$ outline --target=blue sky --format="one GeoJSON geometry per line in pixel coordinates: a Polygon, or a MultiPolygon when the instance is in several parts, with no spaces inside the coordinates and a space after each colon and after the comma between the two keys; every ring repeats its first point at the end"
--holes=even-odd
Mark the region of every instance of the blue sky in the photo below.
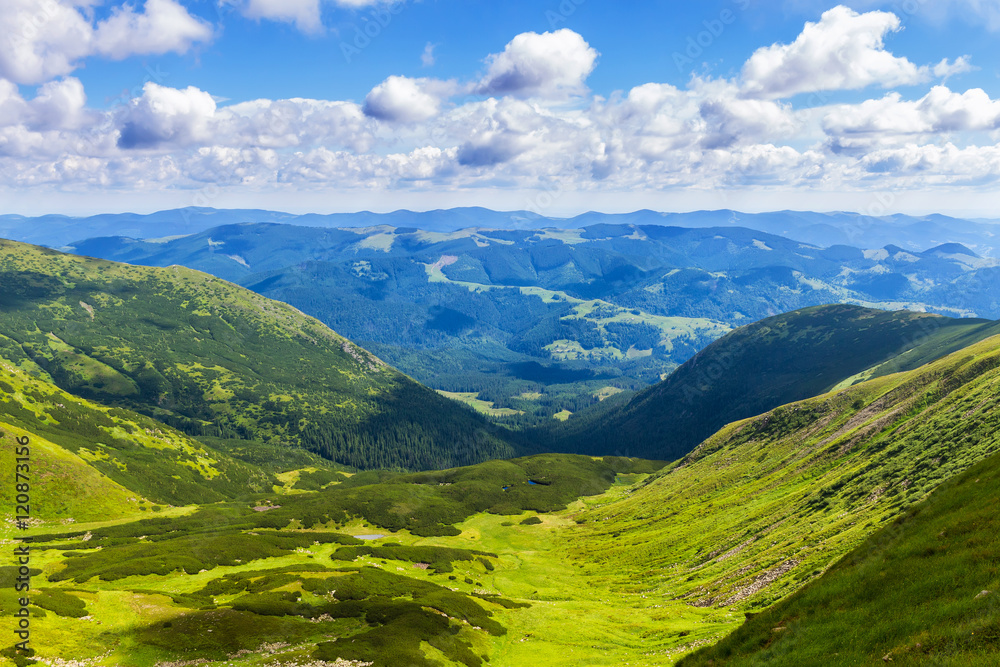
{"type": "Polygon", "coordinates": [[[0,210],[23,213],[146,210],[188,205],[257,206],[299,212],[438,208],[459,205],[536,209],[556,216],[591,209],[618,211],[646,207],[669,211],[702,208],[929,211],[1000,217],[994,195],[1000,176],[1000,0],[918,0],[846,2],[723,0],[695,4],[670,2],[407,0],[391,4],[359,0],[11,0],[0,25],[0,210]]]}

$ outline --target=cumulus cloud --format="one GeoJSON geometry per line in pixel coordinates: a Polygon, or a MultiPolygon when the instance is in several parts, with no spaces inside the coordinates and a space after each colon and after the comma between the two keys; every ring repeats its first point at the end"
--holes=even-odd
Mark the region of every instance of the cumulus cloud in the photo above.
{"type": "Polygon", "coordinates": [[[823,119],[824,130],[831,135],[896,135],[942,133],[962,131],[986,131],[1000,128],[1000,101],[994,100],[982,89],[972,89],[960,94],[952,91],[944,86],[934,86],[926,96],[914,101],[906,101],[897,93],[891,93],[880,99],[866,100],[859,104],[836,106],[823,119]]]}
{"type": "Polygon", "coordinates": [[[577,33],[567,28],[541,34],[530,32],[519,34],[507,44],[503,52],[487,57],[488,71],[474,89],[477,93],[487,95],[510,95],[525,97],[563,98],[585,92],[585,81],[594,68],[599,54],[577,33]]]}
{"type": "Polygon", "coordinates": [[[705,123],[702,145],[707,148],[729,148],[738,144],[757,143],[768,138],[789,136],[796,130],[796,123],[789,106],[766,100],[742,99],[727,96],[708,99],[700,105],[700,114],[705,123]]]}
{"type": "Polygon", "coordinates": [[[366,97],[364,107],[365,114],[376,119],[393,122],[416,122],[423,121],[438,115],[443,100],[456,92],[458,88],[452,83],[424,78],[416,79],[400,76],[390,76],[371,91],[366,97]]]}
{"type": "MultiPolygon", "coordinates": [[[[757,51],[738,80],[694,77],[685,87],[652,82],[604,97],[586,95],[585,83],[599,55],[577,34],[568,30],[517,35],[502,52],[489,57],[485,74],[466,84],[392,75],[374,87],[362,102],[308,99],[254,100],[226,105],[194,86],[182,89],[147,83],[138,99],[104,112],[87,108],[84,86],[75,78],[49,79],[27,100],[13,80],[0,77],[0,182],[14,188],[52,184],[85,188],[199,188],[208,183],[287,191],[330,188],[381,191],[439,185],[453,191],[487,188],[641,192],[781,187],[785,189],[907,187],[996,182],[1000,175],[1000,148],[972,145],[992,132],[991,145],[1000,137],[1000,103],[978,88],[959,93],[939,84],[911,101],[892,91],[866,101],[803,110],[783,99],[797,91],[844,88],[944,77],[970,64],[962,59],[919,67],[886,51],[881,39],[899,25],[883,13],[858,14],[839,7],[806,28],[793,44],[757,51]],[[963,149],[942,142],[953,132],[962,132],[963,149]]],[[[174,0],[149,0],[139,9],[119,9],[103,24],[91,24],[85,53],[120,54],[157,45],[108,35],[143,35],[152,25],[187,25],[179,13],[175,24],[160,10],[174,0]]],[[[19,72],[57,71],[62,66],[43,49],[38,62],[21,61],[19,72]]],[[[72,67],[78,57],[63,49],[65,67],[72,67]]],[[[175,27],[171,44],[179,44],[184,31],[175,27]]],[[[78,1],[77,17],[90,16],[78,1]]]]}
{"type": "Polygon", "coordinates": [[[186,52],[196,43],[209,41],[213,34],[211,26],[206,22],[189,14],[186,9],[174,0],[146,0],[144,12],[138,14],[130,4],[116,8],[108,19],[98,24],[94,39],[95,49],[100,53],[114,59],[122,59],[134,54],[161,54],[169,52],[186,52]]]}
{"type": "Polygon", "coordinates": [[[85,110],[86,96],[82,83],[76,78],[71,77],[58,81],[50,82],[42,86],[30,104],[31,114],[30,124],[36,129],[76,129],[83,125],[88,115],[85,110]]]}
{"type": "Polygon", "coordinates": [[[968,60],[961,58],[953,63],[944,61],[932,67],[916,65],[904,57],[897,57],[884,48],[885,35],[900,30],[900,17],[888,12],[876,11],[860,14],[842,5],[824,12],[819,22],[807,22],[801,34],[790,44],[776,44],[758,49],[745,64],[742,70],[742,85],[744,96],[764,98],[785,98],[807,92],[860,89],[873,85],[889,88],[926,81],[933,76],[944,77],[969,69],[968,60]]]}
{"type": "Polygon", "coordinates": [[[155,148],[164,145],[183,147],[203,143],[211,137],[211,123],[216,111],[216,104],[211,95],[192,86],[182,90],[162,86],[148,81],[143,87],[143,95],[130,103],[123,118],[118,146],[125,149],[155,148]]]}
{"type": "Polygon", "coordinates": [[[320,145],[349,149],[359,153],[369,151],[374,143],[371,122],[364,114],[361,107],[353,102],[298,99],[286,100],[256,100],[225,107],[217,111],[212,139],[216,144],[234,147],[256,147],[274,149],[320,145]]]}
{"type": "Polygon", "coordinates": [[[24,120],[28,108],[26,103],[21,96],[17,86],[11,82],[6,80],[0,79],[0,128],[14,126],[21,124],[24,120]]]}
{"type": "Polygon", "coordinates": [[[911,143],[900,147],[880,149],[867,154],[859,160],[859,164],[868,172],[876,174],[890,174],[898,178],[917,177],[926,185],[968,183],[973,184],[994,183],[1000,180],[1000,146],[971,146],[960,149],[950,142],[942,146],[911,143]]]}
{"type": "Polygon", "coordinates": [[[141,13],[129,5],[121,5],[104,21],[93,23],[87,10],[96,0],[4,0],[4,7],[0,14],[0,77],[22,84],[42,83],[73,72],[85,57],[100,54],[117,60],[139,54],[184,53],[194,44],[211,40],[213,33],[211,27],[204,21],[192,16],[175,0],[147,0],[141,13]]]}

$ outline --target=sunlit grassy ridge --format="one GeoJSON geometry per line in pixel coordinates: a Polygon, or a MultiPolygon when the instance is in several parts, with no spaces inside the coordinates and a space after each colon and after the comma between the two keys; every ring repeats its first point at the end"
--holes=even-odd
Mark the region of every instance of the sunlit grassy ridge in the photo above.
{"type": "Polygon", "coordinates": [[[206,665],[258,665],[273,657],[372,660],[377,665],[511,665],[666,665],[738,628],[746,612],[758,612],[817,578],[843,555],[920,502],[939,484],[999,450],[1000,338],[991,338],[926,366],[792,404],[727,426],[682,460],[645,479],[657,465],[626,459],[549,455],[411,475],[377,472],[307,478],[323,489],[203,507],[186,515],[35,536],[38,594],[66,615],[39,621],[37,635],[50,654],[84,658],[99,656],[96,645],[116,647],[100,664],[151,667],[162,660],[206,660],[206,665]],[[59,594],[80,598],[101,627],[76,618],[79,605],[59,594]],[[350,536],[362,533],[387,536],[361,545],[350,536]],[[264,643],[285,643],[268,656],[264,643]]]}
{"type": "Polygon", "coordinates": [[[274,445],[298,444],[339,462],[360,467],[438,468],[516,454],[500,429],[409,379],[316,321],[293,308],[186,267],[146,268],[64,254],[24,244],[0,241],[0,356],[74,394],[143,412],[193,435],[248,439],[274,445]]]}
{"type": "Polygon", "coordinates": [[[881,529],[810,585],[751,619],[729,637],[683,661],[685,667],[700,665],[818,665],[841,666],[890,662],[897,665],[997,665],[1000,649],[1000,520],[996,515],[1000,496],[1000,456],[993,456],[937,488],[931,496],[888,526],[881,529]]]}
{"type": "Polygon", "coordinates": [[[701,607],[737,610],[760,610],[819,575],[879,527],[927,497],[935,486],[1000,449],[1000,338],[993,337],[917,370],[876,379],[849,389],[784,406],[763,415],[727,426],[674,466],[669,467],[624,500],[589,511],[578,518],[594,529],[580,529],[576,553],[626,575],[629,582],[644,582],[651,594],[701,607]]]}
{"type": "MultiPolygon", "coordinates": [[[[145,500],[171,504],[207,503],[269,490],[277,480],[256,466],[239,461],[151,418],[120,408],[109,408],[72,395],[0,360],[0,464],[14,471],[14,437],[28,437],[33,448],[31,476],[37,483],[32,516],[39,520],[69,519],[79,521],[114,518],[148,510],[145,500]]],[[[4,508],[12,508],[13,486],[7,485],[0,490],[4,508]]]]}

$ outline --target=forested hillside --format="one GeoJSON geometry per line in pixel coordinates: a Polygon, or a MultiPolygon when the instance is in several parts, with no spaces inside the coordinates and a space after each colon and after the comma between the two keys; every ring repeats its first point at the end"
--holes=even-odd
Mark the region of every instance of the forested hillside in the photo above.
{"type": "Polygon", "coordinates": [[[180,267],[154,269],[85,258],[12,242],[0,242],[0,355],[30,373],[79,396],[145,413],[190,435],[257,441],[265,444],[303,447],[336,462],[358,467],[437,468],[513,455],[515,451],[503,432],[470,411],[421,386],[296,309],[196,271],[180,267]]]}
{"type": "Polygon", "coordinates": [[[765,319],[740,328],[708,346],[659,383],[643,391],[628,402],[533,432],[543,448],[564,451],[615,453],[665,459],[680,458],[726,424],[759,414],[784,404],[822,394],[839,385],[850,384],[894,372],[912,369],[1000,332],[1000,323],[974,319],[958,319],[905,311],[888,312],[847,305],[816,306],[765,319]]]}

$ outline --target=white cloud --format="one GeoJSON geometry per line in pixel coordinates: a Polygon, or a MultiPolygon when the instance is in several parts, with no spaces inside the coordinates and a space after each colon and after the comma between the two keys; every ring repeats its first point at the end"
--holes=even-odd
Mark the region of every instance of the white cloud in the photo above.
{"type": "Polygon", "coordinates": [[[16,85],[9,81],[0,79],[0,128],[14,126],[21,124],[25,119],[28,108],[26,103],[21,96],[16,85]]]}
{"type": "Polygon", "coordinates": [[[82,83],[76,78],[70,77],[62,80],[50,82],[42,86],[35,97],[29,104],[32,113],[31,124],[34,128],[47,129],[76,129],[83,125],[88,115],[85,111],[86,97],[82,83]]]}
{"type": "Polygon", "coordinates": [[[972,183],[977,184],[994,183],[1000,180],[1000,146],[971,146],[960,149],[950,142],[942,146],[911,144],[900,147],[876,150],[860,159],[858,164],[870,173],[887,174],[923,185],[972,183]]]}
{"type": "Polygon", "coordinates": [[[0,76],[15,82],[29,84],[39,83],[72,72],[81,58],[92,53],[93,26],[83,15],[77,5],[67,2],[50,2],[40,3],[33,0],[5,0],[3,9],[0,13],[0,76]]]}
{"type": "Polygon", "coordinates": [[[366,115],[381,120],[393,122],[416,122],[428,120],[438,114],[443,100],[456,92],[457,88],[454,84],[426,78],[414,79],[401,76],[390,76],[376,87],[366,96],[364,110],[366,115]]]}
{"type": "Polygon", "coordinates": [[[916,101],[904,101],[898,93],[891,93],[880,99],[867,100],[859,104],[836,106],[823,119],[824,130],[831,135],[875,135],[878,139],[900,135],[942,133],[965,131],[986,131],[1000,128],[1000,101],[991,99],[983,89],[972,89],[960,94],[952,91],[944,86],[934,86],[928,94],[916,101]]]}
{"type": "Polygon", "coordinates": [[[184,53],[195,43],[211,40],[213,32],[207,23],[190,15],[176,0],[148,0],[140,14],[130,5],[119,5],[108,19],[94,24],[88,10],[97,0],[5,0],[0,15],[0,77],[22,84],[42,83],[73,72],[85,57],[99,54],[118,59],[140,54],[184,53]]]}
{"type": "Polygon", "coordinates": [[[288,100],[257,100],[224,107],[217,111],[212,138],[216,144],[232,147],[282,148],[321,145],[345,148],[360,153],[370,150],[374,142],[370,120],[366,118],[360,106],[352,102],[292,99],[288,100]]]}
{"type": "Polygon", "coordinates": [[[116,8],[108,19],[99,23],[95,35],[94,42],[97,52],[115,59],[123,59],[133,54],[161,54],[169,52],[184,53],[196,43],[210,41],[213,35],[212,27],[203,20],[190,15],[185,8],[173,0],[146,0],[143,13],[137,13],[132,6],[126,5],[116,8]]]}
{"type": "Polygon", "coordinates": [[[941,77],[968,70],[968,60],[961,58],[954,63],[943,61],[934,67],[918,66],[903,57],[897,57],[885,49],[884,36],[901,28],[900,18],[892,13],[877,11],[860,14],[842,5],[824,12],[819,22],[807,22],[801,34],[790,44],[776,44],[758,49],[745,64],[742,70],[742,88],[745,96],[765,98],[786,98],[802,93],[823,91],[860,89],[873,85],[889,88],[926,81],[933,75],[941,77]]]}
{"type": "Polygon", "coordinates": [[[726,96],[706,100],[700,107],[700,114],[705,123],[705,136],[700,143],[707,148],[728,148],[738,144],[757,143],[766,139],[792,136],[797,127],[789,106],[766,100],[742,99],[726,96]]]}
{"type": "Polygon", "coordinates": [[[202,144],[212,137],[211,126],[216,110],[216,104],[211,95],[192,86],[182,90],[162,86],[148,81],[143,87],[143,95],[130,103],[121,121],[121,132],[118,144],[123,149],[137,149],[156,148],[164,145],[178,147],[202,144]]]}
{"type": "MultiPolygon", "coordinates": [[[[769,70],[758,52],[748,62],[743,79],[694,78],[683,88],[653,81],[606,98],[586,95],[585,83],[598,55],[578,34],[570,31],[517,35],[502,53],[489,57],[487,74],[466,85],[429,78],[391,76],[374,87],[363,102],[306,99],[256,100],[227,105],[198,88],[174,89],[148,82],[139,98],[106,112],[87,109],[84,88],[76,78],[52,79],[26,100],[13,81],[0,78],[0,184],[0,188],[56,187],[77,190],[174,191],[214,183],[252,191],[321,193],[330,190],[381,193],[422,190],[473,193],[487,189],[643,193],[762,191],[778,187],[805,192],[877,188],[994,187],[1000,176],[1000,147],[993,146],[1000,138],[1000,103],[978,88],[960,93],[938,84],[913,101],[893,92],[858,103],[803,109],[781,99],[790,90],[879,84],[913,76],[923,80],[968,68],[965,59],[918,67],[885,51],[880,40],[893,25],[880,13],[861,15],[840,8],[806,29],[794,44],[779,48],[769,70]],[[962,148],[946,143],[950,133],[961,133],[962,148]],[[812,80],[800,73],[814,67],[812,80]]],[[[130,19],[113,25],[124,26],[119,34],[140,35],[149,27],[130,19]]],[[[156,0],[144,4],[149,21],[171,25],[157,13],[156,0]]],[[[87,53],[98,53],[99,26],[93,26],[87,53]]],[[[126,52],[140,47],[139,43],[107,38],[126,52]]]]}
{"type": "Polygon", "coordinates": [[[525,97],[538,97],[562,99],[568,96],[581,94],[586,91],[585,81],[594,68],[599,54],[577,33],[567,28],[541,34],[530,32],[519,34],[507,44],[503,52],[489,56],[487,73],[475,88],[475,92],[486,95],[511,95],[525,97]]]}

